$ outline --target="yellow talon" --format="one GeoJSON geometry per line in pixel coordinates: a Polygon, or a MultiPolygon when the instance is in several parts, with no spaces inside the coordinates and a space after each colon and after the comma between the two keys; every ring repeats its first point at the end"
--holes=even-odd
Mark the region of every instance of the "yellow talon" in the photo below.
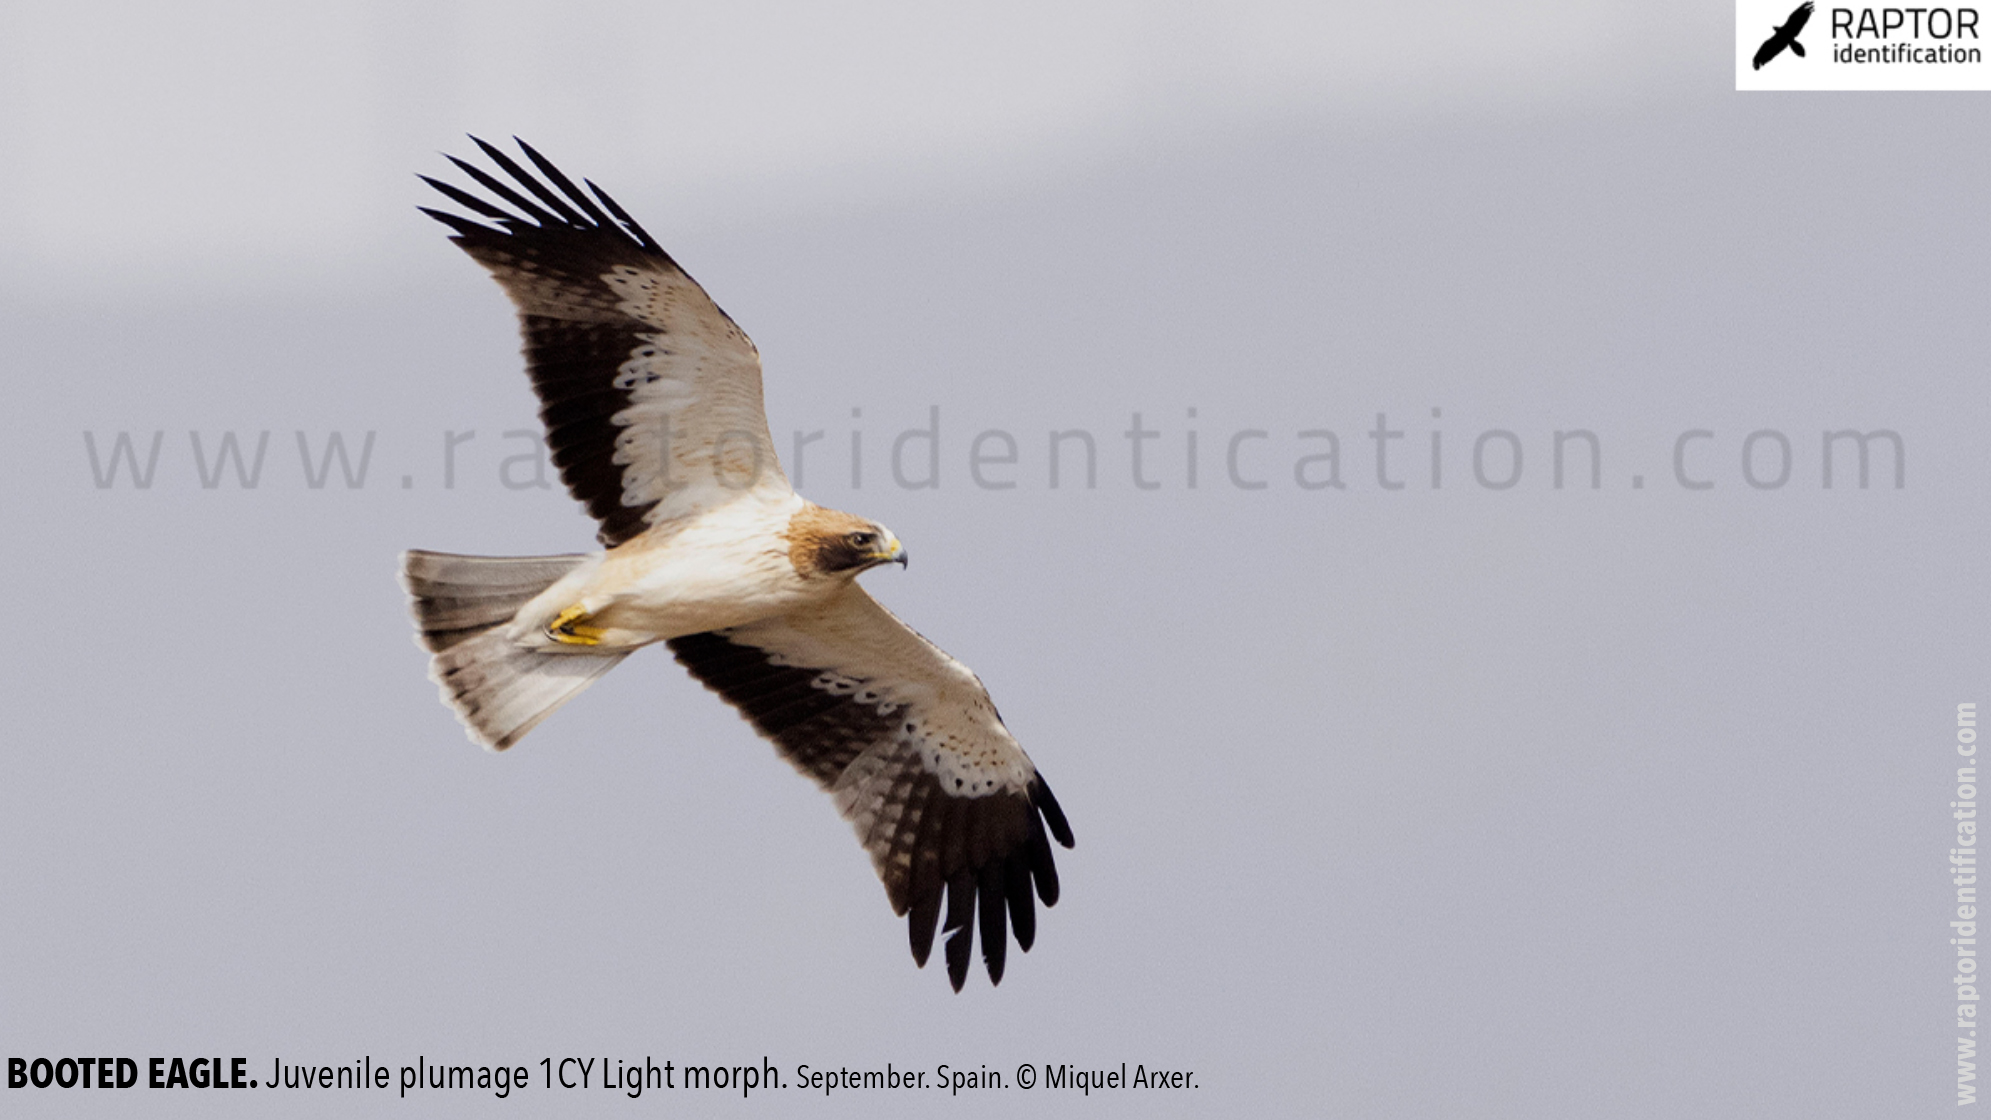
{"type": "Polygon", "coordinates": [[[601,628],[582,624],[589,616],[589,611],[577,604],[564,609],[548,626],[546,632],[554,641],[566,644],[589,646],[599,645],[606,632],[601,628]]]}

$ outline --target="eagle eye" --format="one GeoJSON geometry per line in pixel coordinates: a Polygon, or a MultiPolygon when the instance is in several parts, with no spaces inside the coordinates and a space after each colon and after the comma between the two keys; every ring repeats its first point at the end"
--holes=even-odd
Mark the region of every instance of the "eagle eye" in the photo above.
{"type": "Polygon", "coordinates": [[[849,535],[848,540],[851,546],[858,548],[868,548],[874,545],[876,539],[873,533],[859,531],[849,535]]]}

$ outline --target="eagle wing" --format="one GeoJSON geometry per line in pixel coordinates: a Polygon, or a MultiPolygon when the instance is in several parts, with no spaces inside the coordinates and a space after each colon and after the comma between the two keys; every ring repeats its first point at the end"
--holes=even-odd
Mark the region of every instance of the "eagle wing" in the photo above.
{"type": "Polygon", "coordinates": [[[612,548],[656,525],[724,504],[753,489],[789,490],[775,454],[764,412],[758,354],[750,339],[626,212],[590,181],[585,192],[527,144],[518,144],[544,182],[494,147],[477,139],[480,148],[515,185],[453,156],[451,161],[492,197],[486,198],[425,176],[425,182],[490,224],[426,207],[422,210],[455,231],[452,240],[492,273],[518,309],[528,366],[553,459],[569,491],[599,523],[601,544],[612,548]]]}
{"type": "Polygon", "coordinates": [[[909,628],[855,584],[823,606],[736,628],[675,638],[667,642],[681,663],[774,742],[783,757],[829,792],[870,856],[896,914],[907,916],[912,956],[924,967],[945,896],[948,974],[957,992],[965,980],[977,924],[990,981],[1000,983],[1009,926],[1023,951],[1032,947],[1036,925],[1032,892],[1048,907],[1058,900],[1058,881],[1047,832],[1068,849],[1073,837],[1057,800],[1002,722],[981,683],[970,670],[909,628]]]}
{"type": "Polygon", "coordinates": [[[1784,48],[1786,40],[1782,32],[1778,31],[1760,45],[1752,61],[1752,69],[1760,70],[1764,65],[1778,55],[1784,48]]]}

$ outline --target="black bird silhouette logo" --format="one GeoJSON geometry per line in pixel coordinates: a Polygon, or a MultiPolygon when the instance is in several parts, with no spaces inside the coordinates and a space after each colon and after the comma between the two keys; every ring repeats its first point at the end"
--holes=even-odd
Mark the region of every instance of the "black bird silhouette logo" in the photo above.
{"type": "Polygon", "coordinates": [[[1788,47],[1797,57],[1805,57],[1805,50],[1797,38],[1812,14],[1814,5],[1807,0],[1792,12],[1783,26],[1773,28],[1773,35],[1762,43],[1754,56],[1752,68],[1759,70],[1788,47]]]}

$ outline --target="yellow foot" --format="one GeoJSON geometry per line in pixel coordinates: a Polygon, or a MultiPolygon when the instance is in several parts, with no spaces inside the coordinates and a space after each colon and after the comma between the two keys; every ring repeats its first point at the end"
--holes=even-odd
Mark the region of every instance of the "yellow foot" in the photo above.
{"type": "Polygon", "coordinates": [[[577,604],[564,609],[547,627],[547,635],[555,641],[565,644],[589,646],[599,645],[605,633],[604,629],[583,624],[590,616],[588,611],[577,604]]]}

